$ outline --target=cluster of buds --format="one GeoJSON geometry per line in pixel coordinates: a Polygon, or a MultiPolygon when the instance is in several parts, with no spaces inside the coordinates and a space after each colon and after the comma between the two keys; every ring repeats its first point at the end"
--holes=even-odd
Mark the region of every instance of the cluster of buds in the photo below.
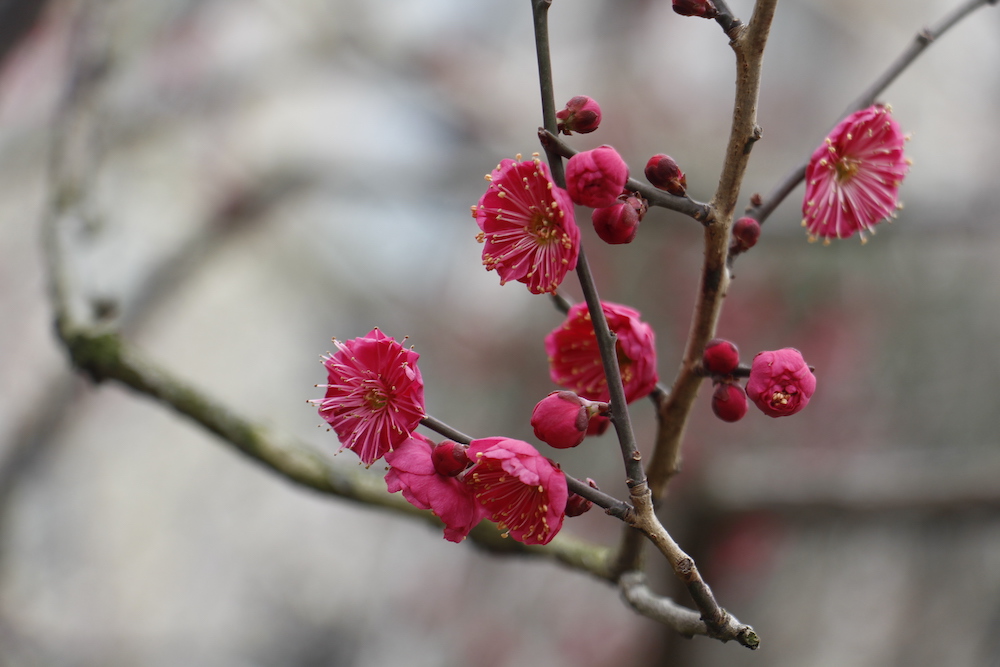
{"type": "Polygon", "coordinates": [[[708,343],[703,354],[702,367],[712,377],[714,385],[711,402],[713,412],[723,421],[734,422],[743,418],[748,410],[748,397],[765,414],[772,417],[790,416],[800,411],[808,404],[816,388],[816,378],[799,351],[793,348],[760,352],[754,358],[750,368],[746,391],[740,385],[736,375],[739,369],[739,352],[735,344],[728,340],[716,338],[708,343]]]}
{"type": "Polygon", "coordinates": [[[726,422],[736,422],[744,417],[748,409],[747,396],[734,374],[739,364],[739,352],[737,346],[729,340],[715,338],[708,343],[703,354],[702,364],[704,368],[713,378],[714,386],[711,402],[711,406],[715,415],[726,422]]]}

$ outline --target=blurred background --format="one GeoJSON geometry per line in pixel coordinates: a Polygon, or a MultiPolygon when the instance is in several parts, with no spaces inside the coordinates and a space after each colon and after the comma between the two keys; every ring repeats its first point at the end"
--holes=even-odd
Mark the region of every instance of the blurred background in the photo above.
{"type": "MultiPolygon", "coordinates": [[[[855,240],[809,245],[799,224],[800,187],[767,223],[759,246],[739,260],[719,332],[739,345],[747,362],[757,350],[795,346],[816,369],[820,387],[807,411],[776,421],[754,410],[736,425],[714,419],[704,389],[685,443],[685,466],[663,508],[664,523],[698,562],[722,605],[759,631],[759,652],[700,638],[686,640],[628,610],[610,586],[553,564],[485,555],[421,524],[298,489],[247,461],[158,404],[113,385],[95,386],[71,373],[52,335],[38,225],[50,198],[47,167],[56,111],[71,67],[84,1],[9,0],[0,4],[0,535],[0,665],[418,666],[611,665],[1000,665],[1000,376],[999,215],[1000,8],[982,9],[937,42],[880,99],[892,104],[915,164],[900,193],[907,207],[863,247],[855,240]]],[[[114,55],[93,175],[97,206],[76,260],[86,269],[80,289],[148,355],[258,422],[304,437],[332,456],[339,446],[306,399],[317,397],[330,337],[353,338],[377,326],[420,351],[429,413],[468,433],[533,439],[527,417],[550,389],[542,338],[562,320],[550,302],[483,270],[469,209],[486,188],[482,178],[501,158],[535,152],[540,115],[529,4],[484,0],[117,0],[105,36],[114,55]]],[[[666,151],[682,164],[693,198],[711,198],[727,137],[734,76],[732,53],[714,22],[676,16],[667,0],[557,0],[550,14],[557,102],[585,93],[601,101],[605,121],[596,133],[570,139],[578,150],[612,143],[639,175],[649,155],[666,151]]],[[[927,26],[959,0],[804,1],[779,5],[766,57],[756,145],[741,201],[768,189],[812,152],[849,103],[927,26]]],[[[701,256],[701,228],[686,217],[653,209],[632,246],[603,246],[581,208],[577,216],[603,298],[636,307],[656,329],[662,382],[670,384],[686,335],[701,256]]],[[[614,443],[608,435],[557,457],[568,471],[618,495],[626,493],[614,443]]],[[[617,521],[592,511],[563,530],[608,545],[619,537],[617,521]]],[[[654,428],[652,405],[643,400],[632,411],[646,456],[654,428]]],[[[689,604],[668,573],[651,557],[654,588],[689,604]]],[[[748,20],[752,2],[731,0],[736,15],[748,20]]],[[[348,452],[334,462],[357,466],[348,452]]]]}

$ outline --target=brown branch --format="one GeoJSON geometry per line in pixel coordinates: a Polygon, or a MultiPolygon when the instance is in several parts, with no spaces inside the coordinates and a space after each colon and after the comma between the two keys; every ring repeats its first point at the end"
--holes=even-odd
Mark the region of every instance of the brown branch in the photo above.
{"type": "Polygon", "coordinates": [[[710,205],[714,213],[705,228],[704,242],[705,254],[700,284],[682,364],[669,395],[658,411],[658,429],[655,448],[649,467],[650,488],[655,499],[662,498],[670,478],[679,470],[681,443],[688,418],[703,377],[700,371],[700,361],[705,345],[714,335],[729,280],[726,258],[733,217],[742,181],[749,159],[749,150],[760,133],[756,122],[762,58],[777,0],[758,0],[749,24],[732,42],[737,64],[737,83],[732,126],[719,185],[710,205]]]}
{"type": "Polygon", "coordinates": [[[680,634],[688,637],[703,635],[724,641],[735,640],[748,648],[755,649],[759,647],[759,639],[752,627],[742,624],[734,617],[729,615],[729,622],[723,627],[722,632],[717,632],[706,623],[698,613],[679,605],[669,598],[657,596],[649,589],[644,576],[641,572],[629,572],[622,575],[618,582],[623,597],[629,605],[639,613],[662,623],[672,628],[680,634]]]}

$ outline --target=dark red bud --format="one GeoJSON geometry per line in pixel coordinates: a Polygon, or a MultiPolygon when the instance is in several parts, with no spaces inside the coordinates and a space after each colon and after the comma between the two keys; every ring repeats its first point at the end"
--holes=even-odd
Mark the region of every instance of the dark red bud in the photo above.
{"type": "Polygon", "coordinates": [[[592,220],[596,232],[601,239],[610,244],[622,244],[629,243],[635,238],[639,224],[648,207],[647,202],[640,197],[623,195],[618,203],[613,206],[595,209],[592,214],[592,220]]]}
{"type": "Polygon", "coordinates": [[[704,351],[702,363],[706,370],[713,375],[729,375],[735,370],[739,363],[739,352],[737,346],[729,340],[717,338],[709,341],[704,351]]]}
{"type": "Polygon", "coordinates": [[[748,410],[747,396],[744,390],[738,383],[721,382],[715,385],[711,401],[712,410],[717,417],[726,422],[736,422],[743,418],[748,410]]]}
{"type": "Polygon", "coordinates": [[[444,476],[456,476],[466,468],[471,463],[466,454],[467,445],[463,445],[449,440],[445,440],[434,447],[432,451],[431,458],[436,472],[444,476]]]}
{"type": "Polygon", "coordinates": [[[754,246],[759,238],[761,231],[759,222],[753,218],[749,217],[742,217],[735,222],[733,228],[732,233],[736,246],[740,251],[744,251],[754,246]]]}
{"type": "Polygon", "coordinates": [[[575,96],[567,103],[565,108],[557,112],[556,116],[558,120],[557,131],[564,134],[569,135],[575,132],[582,134],[592,132],[597,129],[601,121],[602,116],[600,107],[596,101],[587,96],[575,96]]]}
{"type": "Polygon", "coordinates": [[[686,16],[693,16],[712,19],[718,17],[718,10],[712,0],[673,0],[673,8],[676,13],[686,16]]]}
{"type": "Polygon", "coordinates": [[[647,179],[654,186],[676,196],[684,196],[686,192],[686,176],[680,169],[676,161],[668,155],[658,154],[650,158],[645,168],[644,172],[647,179]]]}
{"type": "MultiPolygon", "coordinates": [[[[581,515],[591,509],[593,502],[575,493],[571,492],[568,497],[565,510],[566,516],[573,517],[581,515]]],[[[587,478],[587,482],[590,487],[597,489],[598,487],[592,478],[587,478]]]]}

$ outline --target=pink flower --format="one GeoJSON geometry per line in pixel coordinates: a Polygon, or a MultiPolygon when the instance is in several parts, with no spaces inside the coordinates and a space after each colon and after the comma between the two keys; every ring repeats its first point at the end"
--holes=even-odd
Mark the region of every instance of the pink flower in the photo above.
{"type": "Polygon", "coordinates": [[[864,242],[864,231],[871,231],[876,224],[893,214],[898,207],[898,190],[910,164],[902,152],[905,138],[886,106],[874,105],[866,109],[855,112],[839,123],[812,156],[805,173],[806,189],[803,205],[803,226],[808,228],[811,240],[849,237],[859,231],[864,242]]]}
{"type": "Polygon", "coordinates": [[[548,459],[539,454],[536,449],[526,442],[502,437],[490,437],[471,441],[467,454],[475,465],[465,474],[465,480],[493,520],[514,539],[525,544],[547,544],[561,528],[565,513],[568,491],[565,474],[548,459]]]}
{"type": "MultiPolygon", "coordinates": [[[[610,397],[594,330],[586,303],[581,302],[570,308],[565,322],[547,335],[545,344],[550,366],[550,376],[555,383],[573,391],[585,398],[598,401],[608,401],[610,397]]],[[[618,335],[617,354],[627,403],[645,397],[654,390],[657,380],[655,337],[652,328],[639,319],[640,314],[631,308],[605,301],[602,305],[610,329],[618,335]]]]}
{"type": "Polygon", "coordinates": [[[457,476],[470,462],[464,452],[465,447],[447,440],[436,446],[428,438],[415,433],[386,455],[386,462],[391,466],[385,477],[389,493],[401,491],[405,499],[419,509],[429,509],[445,523],[444,535],[449,541],[460,542],[488,513],[476,500],[471,488],[457,476]],[[450,465],[458,458],[465,458],[459,467],[450,465]]]}
{"type": "Polygon", "coordinates": [[[556,113],[557,121],[557,131],[570,136],[574,131],[581,134],[593,132],[597,129],[601,121],[602,115],[599,103],[587,96],[575,96],[567,103],[565,108],[556,113]]]}
{"type": "Polygon", "coordinates": [[[365,465],[370,465],[408,438],[425,415],[423,384],[416,362],[420,355],[405,348],[376,328],[364,336],[341,343],[334,339],[338,352],[322,359],[328,373],[328,384],[316,386],[327,388],[326,397],[311,402],[319,406],[319,413],[335,430],[344,448],[355,451],[365,465]]]}
{"type": "Polygon", "coordinates": [[[524,282],[532,293],[537,294],[556,291],[568,271],[575,268],[579,252],[580,232],[575,222],[572,202],[566,191],[554,185],[547,166],[536,157],[532,160],[520,162],[506,158],[487,178],[491,183],[477,205],[472,210],[481,231],[477,238],[484,246],[482,257],[487,270],[496,270],[503,284],[511,280],[524,282]]]}
{"type": "Polygon", "coordinates": [[[577,153],[567,161],[565,171],[568,193],[574,203],[593,208],[602,208],[614,205],[624,189],[629,176],[628,166],[613,147],[604,145],[594,149],[577,153]]]}
{"type": "Polygon", "coordinates": [[[592,418],[597,416],[600,411],[609,409],[607,403],[594,402],[581,397],[570,391],[557,391],[551,393],[537,404],[533,410],[530,422],[537,437],[550,446],[560,449],[572,448],[582,443],[588,433],[588,429],[592,418]]]}
{"type": "Polygon", "coordinates": [[[816,388],[816,378],[797,349],[785,348],[780,350],[760,352],[754,357],[746,389],[746,393],[759,409],[769,416],[774,417],[789,416],[803,409],[809,402],[816,388]]]}

